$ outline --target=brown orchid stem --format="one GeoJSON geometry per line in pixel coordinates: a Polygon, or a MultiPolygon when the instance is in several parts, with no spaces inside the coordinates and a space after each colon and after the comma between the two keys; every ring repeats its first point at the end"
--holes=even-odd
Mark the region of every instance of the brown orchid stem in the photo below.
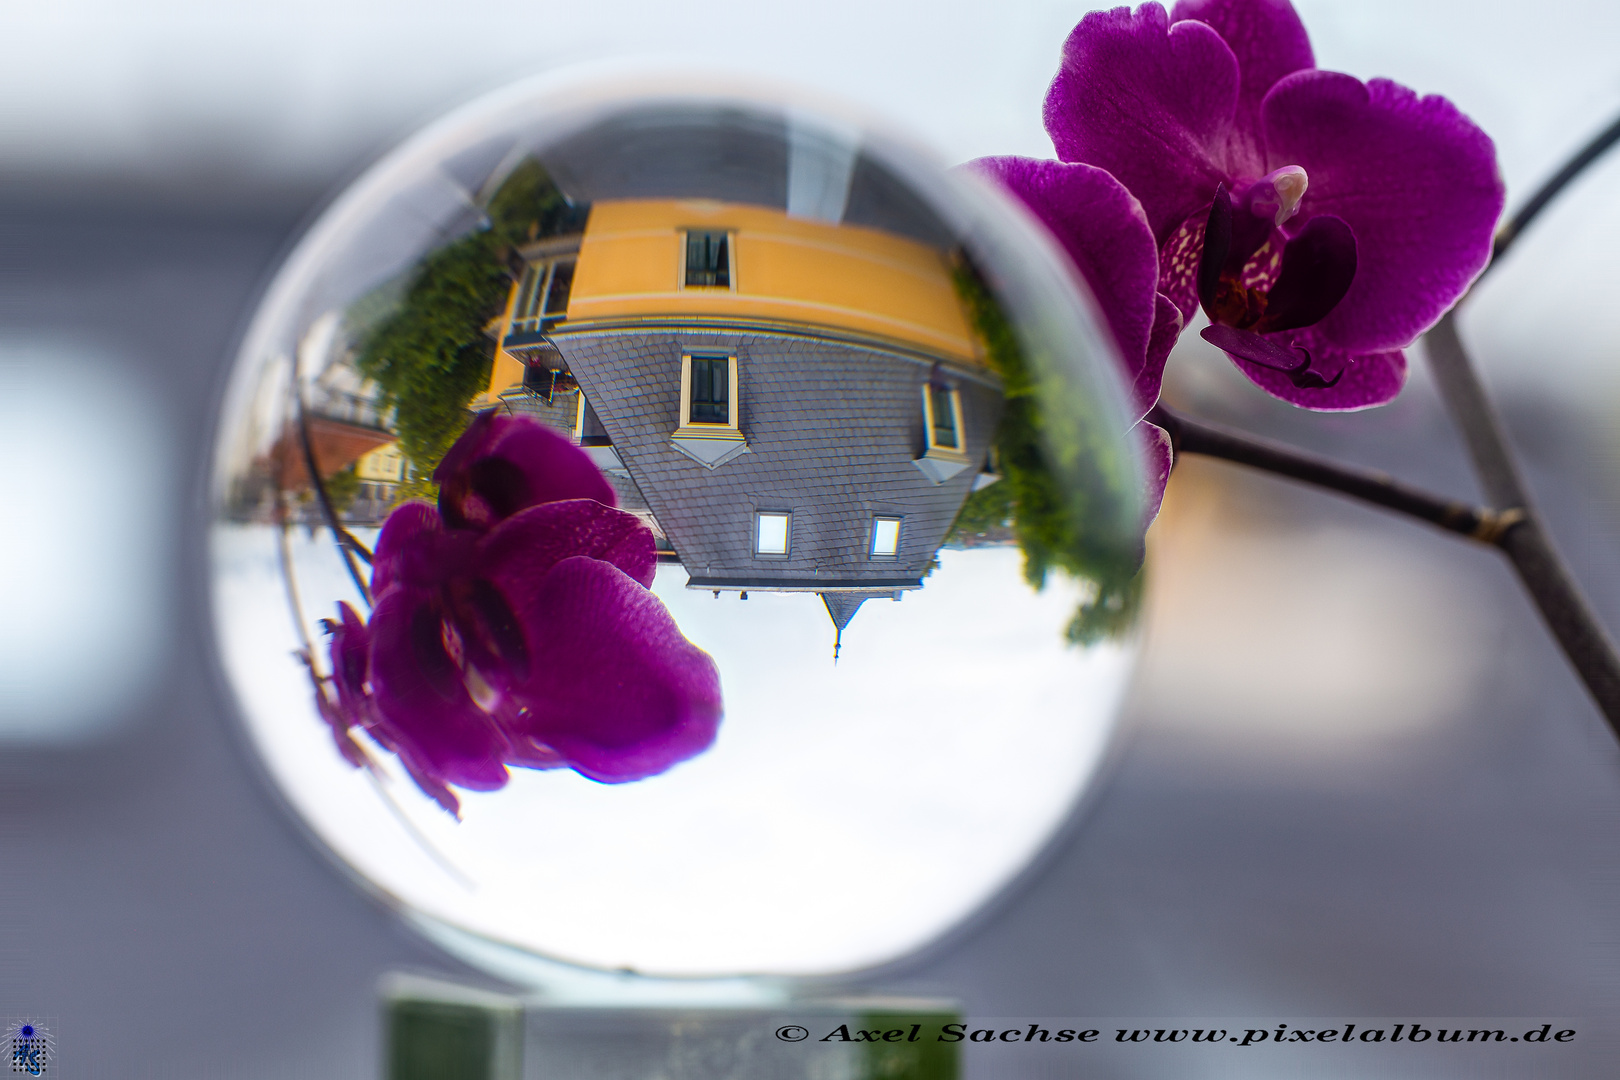
{"type": "Polygon", "coordinates": [[[1483,489],[1494,504],[1518,509],[1521,520],[1503,532],[1496,545],[1506,554],[1549,629],[1614,731],[1620,738],[1620,653],[1575,580],[1529,498],[1497,414],[1485,392],[1459,336],[1453,310],[1426,337],[1427,354],[1442,397],[1469,450],[1483,489]]]}
{"type": "Polygon", "coordinates": [[[321,477],[315,455],[301,391],[297,389],[295,376],[295,398],[297,430],[304,463],[326,526],[331,532],[349,576],[367,606],[371,605],[373,600],[369,587],[356,563],[357,555],[370,565],[371,553],[341,525],[334,505],[321,477]]]}
{"type": "MultiPolygon", "coordinates": [[[[1511,562],[1545,622],[1613,730],[1620,738],[1620,652],[1578,585],[1530,499],[1499,416],[1489,398],[1458,332],[1456,307],[1425,337],[1426,349],[1440,394],[1464,439],[1485,495],[1497,506],[1519,508],[1524,520],[1504,533],[1497,543],[1511,562]]],[[[1488,273],[1557,195],[1620,141],[1619,117],[1584,146],[1526,202],[1498,232],[1488,273]]]]}
{"type": "Polygon", "coordinates": [[[1485,268],[1488,272],[1530,224],[1561,191],[1608,150],[1620,142],[1620,117],[1616,119],[1611,125],[1595,136],[1529,199],[1498,232],[1494,243],[1491,263],[1485,268]]]}
{"type": "Polygon", "coordinates": [[[1392,511],[1415,517],[1439,528],[1491,545],[1521,517],[1455,500],[1408,485],[1381,472],[1349,466],[1306,451],[1176,413],[1161,403],[1148,414],[1147,420],[1168,431],[1177,454],[1198,454],[1234,462],[1334,491],[1392,511]]]}
{"type": "MultiPolygon", "coordinates": [[[[1509,560],[1549,629],[1618,738],[1620,734],[1620,652],[1577,584],[1532,503],[1500,421],[1457,331],[1455,307],[1426,335],[1425,344],[1439,392],[1466,445],[1478,477],[1492,508],[1473,506],[1411,487],[1380,473],[1349,467],[1295,448],[1181,416],[1160,405],[1147,418],[1169,432],[1177,453],[1195,453],[1240,463],[1344,494],[1499,548],[1509,560]]],[[[1551,201],[1587,168],[1620,141],[1619,118],[1587,144],[1541,187],[1498,233],[1489,270],[1551,201]]]]}

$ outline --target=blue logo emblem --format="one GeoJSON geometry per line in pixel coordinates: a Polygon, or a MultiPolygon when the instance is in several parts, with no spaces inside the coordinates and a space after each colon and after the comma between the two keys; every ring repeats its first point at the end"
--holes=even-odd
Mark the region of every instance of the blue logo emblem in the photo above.
{"type": "Polygon", "coordinates": [[[43,1025],[28,1021],[18,1021],[10,1025],[7,1035],[10,1050],[11,1072],[34,1076],[47,1075],[49,1065],[54,1055],[54,1044],[48,1031],[43,1025]]]}

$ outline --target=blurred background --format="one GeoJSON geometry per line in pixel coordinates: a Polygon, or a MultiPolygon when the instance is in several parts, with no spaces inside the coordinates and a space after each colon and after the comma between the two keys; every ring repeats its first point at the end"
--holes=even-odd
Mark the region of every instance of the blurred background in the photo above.
{"type": "MultiPolygon", "coordinates": [[[[0,443],[10,491],[0,541],[0,1015],[50,1017],[64,1077],[377,1077],[380,1067],[376,979],[399,967],[482,981],[414,936],[310,849],[258,776],[210,665],[198,521],[209,424],[236,334],[280,255],[329,194],[414,127],[487,88],[565,63],[673,56],[799,83],[862,105],[956,162],[992,152],[1049,156],[1040,101],[1082,3],[830,0],[815,4],[337,0],[228,4],[64,0],[0,5],[0,443]]],[[[1116,763],[1042,865],[975,923],[873,986],[958,996],[973,1017],[1560,1017],[1581,1018],[1583,1051],[1537,1065],[1543,1076],[1607,1076],[1604,1026],[1620,998],[1620,753],[1498,558],[1417,525],[1212,461],[1179,467],[1151,541],[1153,579],[1142,666],[1116,763]]],[[[1609,625],[1620,623],[1620,153],[1571,187],[1474,298],[1463,322],[1560,542],[1609,625]]],[[[1428,0],[1300,0],[1320,65],[1450,96],[1497,140],[1512,208],[1620,109],[1620,8],[1607,0],[1548,0],[1534,5],[1428,0]]],[[[1393,406],[1352,416],[1309,416],[1268,400],[1191,334],[1172,359],[1166,397],[1180,407],[1472,498],[1476,489],[1414,349],[1411,386],[1393,406]]],[[[969,1076],[1074,1076],[1076,1061],[1010,1047],[968,1055],[969,1076]]],[[[1197,1075],[1367,1075],[1372,1065],[1258,1058],[1209,1062],[1197,1075]]],[[[1187,1066],[1099,1043],[1087,1076],[1188,1076],[1187,1066]]],[[[1386,1057],[1379,1076],[1437,1075],[1435,1062],[1386,1057]]],[[[1469,1075],[1528,1075],[1524,1062],[1498,1054],[1469,1075]]]]}

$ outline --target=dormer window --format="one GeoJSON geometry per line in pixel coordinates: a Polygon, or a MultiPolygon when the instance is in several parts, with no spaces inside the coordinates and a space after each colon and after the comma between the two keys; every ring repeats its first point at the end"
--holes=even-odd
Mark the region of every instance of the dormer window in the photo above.
{"type": "Polygon", "coordinates": [[[921,385],[924,438],[923,453],[913,463],[934,484],[941,484],[968,467],[961,395],[958,389],[940,377],[938,371],[921,385]]]}
{"type": "Polygon", "coordinates": [[[686,424],[701,424],[732,425],[732,359],[728,356],[705,356],[695,355],[688,358],[686,424]]]}
{"type": "Polygon", "coordinates": [[[727,231],[689,230],[684,234],[684,255],[681,284],[682,288],[710,288],[731,289],[733,285],[731,235],[727,231]]]}
{"type": "Polygon", "coordinates": [[[671,438],[675,448],[707,468],[715,468],[746,450],[746,439],[740,429],[738,367],[737,358],[731,354],[695,351],[681,355],[679,396],[680,404],[679,425],[671,438]]]}
{"type": "Polygon", "coordinates": [[[682,355],[681,376],[681,430],[696,429],[721,436],[720,427],[735,430],[739,427],[737,404],[738,378],[736,357],[727,354],[694,352],[682,355]]]}
{"type": "Polygon", "coordinates": [[[925,427],[929,450],[962,451],[960,395],[955,388],[926,383],[923,390],[925,427]]]}

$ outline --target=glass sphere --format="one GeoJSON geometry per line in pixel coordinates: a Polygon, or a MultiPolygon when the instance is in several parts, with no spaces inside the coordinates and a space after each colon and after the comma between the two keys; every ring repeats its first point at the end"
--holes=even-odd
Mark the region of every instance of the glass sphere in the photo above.
{"type": "Polygon", "coordinates": [[[537,982],[592,970],[687,978],[835,976],[891,963],[940,938],[1009,885],[1069,817],[1103,757],[1130,667],[1140,545],[1140,478],[1110,343],[1068,265],[1027,217],[994,192],[864,121],[769,90],[720,91],[683,81],[548,80],[519,85],[454,113],[389,154],[334,201],[284,262],[245,334],[222,407],[212,475],[211,574],[219,654],[252,745],[284,800],[337,861],[440,941],[494,970],[537,982]]]}

